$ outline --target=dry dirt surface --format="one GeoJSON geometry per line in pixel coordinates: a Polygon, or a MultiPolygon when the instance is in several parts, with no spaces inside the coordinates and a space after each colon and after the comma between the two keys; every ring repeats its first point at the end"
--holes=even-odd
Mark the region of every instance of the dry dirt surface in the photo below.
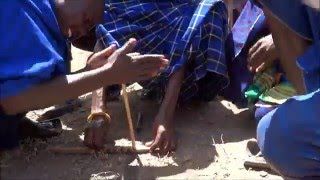
{"type": "MultiPolygon", "coordinates": [[[[178,109],[175,117],[177,130],[178,147],[176,152],[164,156],[147,154],[135,155],[112,154],[78,155],[59,155],[48,152],[47,148],[55,146],[82,146],[83,130],[86,124],[86,118],[90,110],[90,94],[79,97],[82,105],[73,112],[63,115],[61,119],[64,125],[64,131],[60,136],[44,141],[29,142],[22,145],[19,152],[6,152],[2,161],[1,179],[281,179],[280,177],[263,171],[248,169],[243,166],[243,162],[248,156],[246,149],[246,142],[250,139],[255,137],[255,123],[249,110],[240,110],[229,102],[219,99],[206,104],[194,104],[187,107],[178,109]]],[[[142,101],[137,94],[137,87],[133,86],[129,95],[134,121],[137,121],[137,112],[143,112],[143,117],[142,131],[136,135],[137,141],[142,142],[150,140],[153,119],[159,106],[156,102],[148,101],[142,101]]],[[[122,99],[118,101],[108,103],[108,107],[113,120],[108,139],[114,140],[118,146],[130,144],[129,135],[125,111],[122,99]]],[[[74,70],[83,67],[84,61],[89,53],[78,50],[73,50],[74,57],[73,66],[74,70]]],[[[29,118],[36,119],[49,109],[45,109],[28,113],[29,118]]]]}

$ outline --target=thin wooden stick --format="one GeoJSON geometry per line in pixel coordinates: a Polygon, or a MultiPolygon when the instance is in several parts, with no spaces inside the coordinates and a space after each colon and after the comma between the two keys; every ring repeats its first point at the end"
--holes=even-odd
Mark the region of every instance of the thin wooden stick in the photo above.
{"type": "Polygon", "coordinates": [[[134,134],[133,123],[131,113],[129,102],[128,95],[126,89],[126,85],[124,84],[122,84],[123,97],[124,101],[125,108],[126,110],[127,118],[129,126],[129,130],[130,136],[132,143],[132,149],[135,150],[136,150],[135,136],[134,134]]]}
{"type": "Polygon", "coordinates": [[[140,154],[149,153],[150,149],[148,147],[142,146],[138,146],[138,148],[136,149],[132,149],[132,147],[124,146],[115,146],[105,145],[100,151],[96,151],[92,149],[90,149],[86,147],[80,146],[82,147],[61,147],[63,146],[57,147],[49,147],[48,150],[53,153],[60,154],[93,154],[97,152],[101,152],[111,154],[140,154]]]}
{"type": "Polygon", "coordinates": [[[233,4],[233,0],[227,0],[228,2],[227,1],[228,6],[227,4],[228,8],[227,7],[228,11],[228,23],[229,33],[232,29],[233,25],[233,17],[234,19],[233,14],[233,8],[234,8],[233,4]]]}

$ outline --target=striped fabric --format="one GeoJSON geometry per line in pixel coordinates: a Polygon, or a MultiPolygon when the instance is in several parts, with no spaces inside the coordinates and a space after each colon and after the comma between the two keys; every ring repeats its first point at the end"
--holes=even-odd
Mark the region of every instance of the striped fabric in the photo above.
{"type": "Polygon", "coordinates": [[[296,91],[295,90],[291,84],[287,82],[284,82],[277,85],[276,86],[260,95],[259,99],[260,99],[255,105],[256,109],[255,114],[255,118],[258,122],[259,121],[267,114],[278,107],[282,104],[286,102],[288,99],[293,97],[297,95],[296,91]]]}
{"type": "Polygon", "coordinates": [[[228,64],[228,71],[230,79],[230,84],[223,92],[224,97],[238,105],[240,107],[246,107],[248,102],[244,94],[248,87],[253,81],[253,74],[247,69],[248,63],[248,54],[250,47],[254,45],[259,39],[267,35],[267,25],[263,11],[253,4],[248,0],[247,1],[239,15],[235,11],[233,15],[237,18],[233,27],[231,31],[228,36],[226,43],[226,57],[228,64]]]}
{"type": "Polygon", "coordinates": [[[260,95],[259,99],[264,102],[266,103],[275,104],[281,105],[282,104],[288,99],[292,97],[297,95],[296,91],[292,85],[292,84],[288,82],[284,82],[277,85],[276,86],[260,95]]]}
{"type": "Polygon", "coordinates": [[[248,1],[245,6],[233,27],[231,31],[232,31],[233,40],[234,46],[235,56],[234,58],[238,56],[242,51],[248,40],[250,34],[257,34],[257,31],[261,30],[262,23],[264,22],[265,18],[263,11],[258,7],[253,4],[249,1],[248,1]]]}
{"type": "Polygon", "coordinates": [[[142,53],[164,54],[170,61],[170,66],[156,78],[147,82],[141,83],[148,92],[155,92],[163,94],[166,85],[170,76],[184,66],[186,66],[186,72],[180,95],[180,100],[185,101],[194,97],[205,98],[209,100],[228,84],[228,77],[225,59],[225,53],[224,44],[227,33],[227,14],[225,5],[222,0],[179,0],[155,2],[150,0],[129,0],[125,1],[113,0],[105,0],[105,17],[103,27],[97,28],[98,43],[105,47],[111,44],[117,44],[119,48],[130,38],[136,38],[138,41],[136,51],[142,53]]]}

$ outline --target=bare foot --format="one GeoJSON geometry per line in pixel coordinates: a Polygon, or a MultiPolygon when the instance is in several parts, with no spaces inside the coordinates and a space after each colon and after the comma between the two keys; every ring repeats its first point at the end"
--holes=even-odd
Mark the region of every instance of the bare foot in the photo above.
{"type": "Polygon", "coordinates": [[[104,144],[106,143],[106,137],[107,137],[111,121],[111,119],[106,119],[106,117],[104,116],[96,116],[92,121],[88,123],[86,129],[85,127],[85,131],[84,144],[90,148],[98,150],[102,149],[104,144]]]}

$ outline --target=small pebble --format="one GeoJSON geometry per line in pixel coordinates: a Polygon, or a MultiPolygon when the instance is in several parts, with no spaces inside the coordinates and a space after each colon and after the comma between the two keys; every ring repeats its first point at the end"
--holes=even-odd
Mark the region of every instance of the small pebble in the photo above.
{"type": "Polygon", "coordinates": [[[229,177],[231,175],[228,173],[226,173],[222,176],[225,178],[229,177]]]}
{"type": "Polygon", "coordinates": [[[268,175],[268,173],[264,171],[261,171],[260,174],[261,177],[267,177],[268,175]]]}
{"type": "Polygon", "coordinates": [[[192,156],[190,155],[185,155],[183,158],[183,162],[188,162],[192,160],[192,156]]]}

